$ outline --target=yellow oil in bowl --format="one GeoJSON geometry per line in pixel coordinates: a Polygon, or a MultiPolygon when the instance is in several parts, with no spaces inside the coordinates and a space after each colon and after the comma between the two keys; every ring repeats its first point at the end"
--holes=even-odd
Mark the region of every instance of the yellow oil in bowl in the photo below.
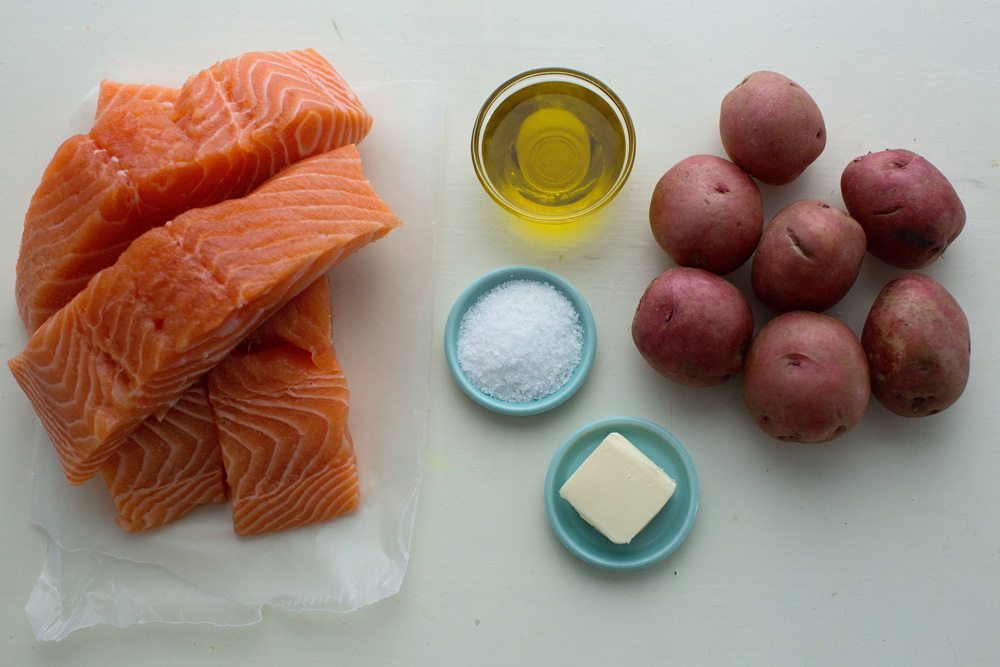
{"type": "MultiPolygon", "coordinates": [[[[524,182],[518,190],[527,196],[554,203],[564,199],[572,200],[580,190],[591,164],[591,144],[587,128],[575,113],[564,108],[544,106],[528,115],[521,123],[516,135],[513,154],[501,151],[499,156],[502,162],[505,157],[511,159],[511,176],[524,182]]],[[[503,141],[494,135],[489,141],[503,141]]]]}
{"type": "Polygon", "coordinates": [[[524,219],[542,222],[569,222],[592,213],[612,199],[622,187],[630,172],[634,156],[634,135],[630,118],[621,101],[605,86],[587,75],[571,70],[549,69],[529,71],[503,84],[484,105],[476,124],[473,139],[473,162],[483,187],[500,205],[524,219]]]}

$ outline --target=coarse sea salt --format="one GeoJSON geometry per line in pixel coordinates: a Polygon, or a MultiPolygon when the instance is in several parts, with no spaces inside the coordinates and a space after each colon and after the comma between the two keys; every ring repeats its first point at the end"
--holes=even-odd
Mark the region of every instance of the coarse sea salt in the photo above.
{"type": "Polygon", "coordinates": [[[463,316],[460,322],[457,344],[458,360],[464,374],[479,390],[498,399],[515,403],[528,403],[551,395],[566,383],[580,362],[583,348],[583,329],[578,312],[569,300],[551,284],[533,280],[513,279],[501,284],[482,295],[463,316]]]}

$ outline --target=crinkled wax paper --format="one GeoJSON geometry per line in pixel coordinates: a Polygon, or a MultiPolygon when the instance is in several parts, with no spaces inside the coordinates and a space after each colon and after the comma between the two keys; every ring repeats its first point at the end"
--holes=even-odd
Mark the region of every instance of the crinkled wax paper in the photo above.
{"type": "Polygon", "coordinates": [[[406,569],[414,514],[421,479],[427,410],[432,327],[433,223],[437,214],[442,160],[444,89],[430,82],[398,82],[358,90],[375,120],[372,132],[361,145],[365,171],[378,192],[404,220],[404,225],[382,240],[359,251],[331,271],[335,348],[351,388],[350,422],[361,478],[360,510],[324,524],[253,538],[237,538],[232,531],[229,505],[205,506],[169,526],[132,536],[115,526],[113,502],[99,478],[78,487],[67,483],[43,428],[37,427],[31,519],[47,532],[51,540],[44,568],[25,608],[38,640],[59,640],[78,629],[102,623],[122,627],[151,621],[242,626],[260,621],[263,607],[347,612],[398,592],[406,569]]]}

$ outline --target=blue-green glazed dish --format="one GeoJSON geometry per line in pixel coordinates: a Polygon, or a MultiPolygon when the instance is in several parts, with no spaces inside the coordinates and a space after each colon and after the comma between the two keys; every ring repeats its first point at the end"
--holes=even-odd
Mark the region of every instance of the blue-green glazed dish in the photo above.
{"type": "Polygon", "coordinates": [[[556,536],[566,549],[585,562],[604,569],[622,571],[642,569],[660,561],[676,550],[689,534],[694,524],[699,504],[699,483],[692,459],[681,443],[670,433],[654,423],[632,417],[610,417],[593,422],[574,433],[560,446],[552,459],[545,478],[544,499],[549,521],[556,536]],[[619,545],[612,542],[584,520],[570,504],[559,495],[559,490],[565,482],[607,435],[613,432],[620,433],[677,482],[677,489],[664,508],[629,544],[619,545]]]}
{"type": "Polygon", "coordinates": [[[582,386],[592,367],[596,351],[596,327],[592,312],[581,294],[566,280],[553,272],[534,266],[513,265],[496,269],[478,278],[462,292],[455,302],[450,312],[445,326],[444,343],[446,359],[453,377],[458,385],[466,395],[478,404],[495,412],[511,415],[533,415],[548,411],[564,403],[582,386]],[[551,284],[569,300],[579,314],[583,333],[583,346],[579,363],[565,384],[552,394],[532,402],[518,403],[502,400],[482,392],[465,375],[458,360],[457,343],[460,323],[466,311],[484,294],[495,287],[514,279],[532,280],[551,284]]]}

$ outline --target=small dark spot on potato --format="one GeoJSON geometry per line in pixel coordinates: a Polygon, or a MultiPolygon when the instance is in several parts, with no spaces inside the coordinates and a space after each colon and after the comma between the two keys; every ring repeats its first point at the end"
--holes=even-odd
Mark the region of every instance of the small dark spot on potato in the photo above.
{"type": "Polygon", "coordinates": [[[829,209],[830,207],[830,205],[825,203],[821,203],[820,202],[819,207],[825,209],[829,209]]]}
{"type": "Polygon", "coordinates": [[[834,430],[834,434],[836,435],[840,435],[846,432],[847,430],[847,426],[843,424],[841,424],[834,430]]]}
{"type": "Polygon", "coordinates": [[[819,129],[816,134],[816,138],[818,139],[822,137],[824,133],[822,129],[819,129]]]}
{"type": "Polygon", "coordinates": [[[796,353],[792,353],[784,356],[786,367],[800,367],[804,359],[806,359],[805,355],[800,354],[796,353]]]}
{"type": "Polygon", "coordinates": [[[796,442],[801,440],[801,435],[796,433],[788,434],[779,435],[778,439],[785,442],[796,442]]]}
{"type": "Polygon", "coordinates": [[[936,408],[931,410],[928,413],[929,415],[933,415],[938,413],[941,412],[941,409],[936,408]]]}
{"type": "Polygon", "coordinates": [[[672,318],[674,312],[672,307],[668,307],[664,314],[664,321],[665,323],[669,322],[672,318]]]}
{"type": "Polygon", "coordinates": [[[164,318],[154,318],[153,322],[154,326],[154,330],[159,331],[163,329],[164,323],[164,318]]]}
{"type": "Polygon", "coordinates": [[[724,194],[729,192],[731,190],[723,183],[717,183],[714,188],[716,192],[724,194]]]}
{"type": "Polygon", "coordinates": [[[769,423],[770,419],[768,415],[761,415],[758,420],[762,423],[769,423]]]}
{"type": "Polygon", "coordinates": [[[900,169],[904,168],[908,165],[911,160],[909,157],[897,157],[890,162],[890,166],[900,169]]]}
{"type": "Polygon", "coordinates": [[[905,244],[919,248],[924,249],[928,248],[934,245],[934,240],[905,228],[897,230],[896,237],[905,244]]]}

